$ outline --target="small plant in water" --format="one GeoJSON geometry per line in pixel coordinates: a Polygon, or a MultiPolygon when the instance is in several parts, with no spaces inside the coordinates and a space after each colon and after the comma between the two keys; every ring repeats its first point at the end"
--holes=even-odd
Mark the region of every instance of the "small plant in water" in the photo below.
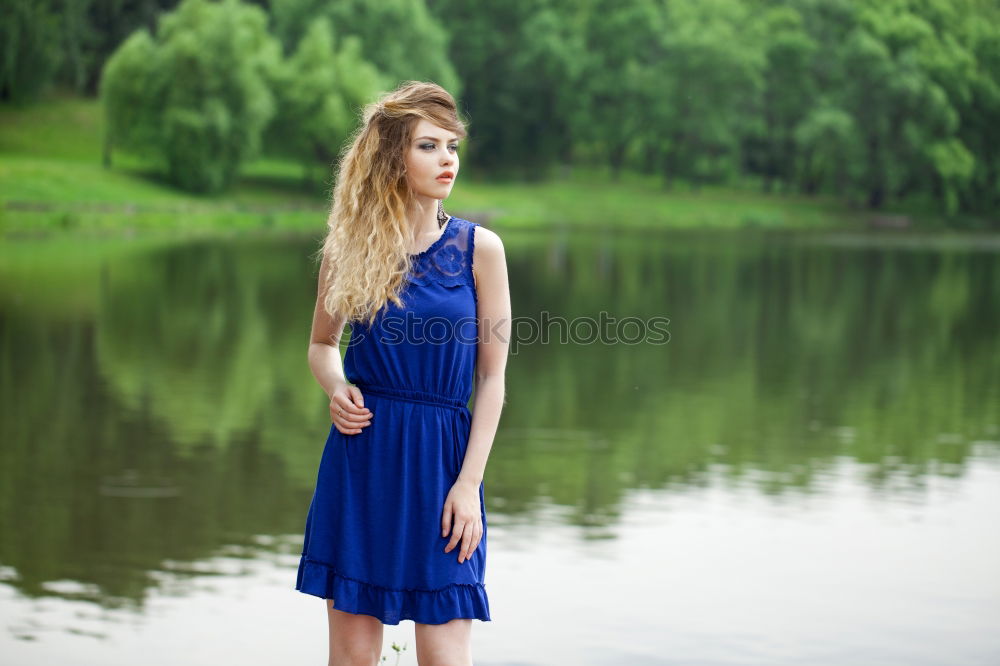
{"type": "MultiPolygon", "coordinates": [[[[401,654],[406,648],[405,643],[403,646],[399,646],[396,642],[393,642],[391,646],[394,651],[395,649],[397,656],[395,664],[398,665],[401,654]]],[[[384,662],[389,658],[385,656],[382,656],[380,661],[384,662]]]]}

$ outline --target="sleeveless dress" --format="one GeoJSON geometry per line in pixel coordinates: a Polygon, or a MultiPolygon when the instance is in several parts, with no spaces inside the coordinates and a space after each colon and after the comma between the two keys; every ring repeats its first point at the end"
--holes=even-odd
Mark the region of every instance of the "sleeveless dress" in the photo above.
{"type": "Polygon", "coordinates": [[[370,326],[354,322],[344,361],[345,378],[361,390],[365,405],[373,414],[370,425],[357,434],[344,435],[332,424],[319,465],[316,485],[306,520],[304,543],[298,568],[296,590],[333,601],[333,607],[350,613],[372,615],[385,624],[398,624],[402,620],[438,625],[459,617],[491,621],[485,582],[487,531],[483,483],[478,488],[483,531],[480,543],[465,562],[458,563],[461,541],[448,553],[443,552],[452,536],[442,537],[443,504],[461,469],[470,436],[471,413],[467,405],[472,392],[478,339],[477,296],[472,273],[475,223],[450,216],[442,235],[415,259],[401,295],[403,308],[389,302],[370,326]]]}

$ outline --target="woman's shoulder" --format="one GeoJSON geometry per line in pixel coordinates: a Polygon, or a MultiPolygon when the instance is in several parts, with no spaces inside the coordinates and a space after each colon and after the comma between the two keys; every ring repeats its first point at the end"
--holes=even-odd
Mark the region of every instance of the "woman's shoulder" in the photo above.
{"type": "Polygon", "coordinates": [[[499,235],[494,231],[476,222],[456,216],[452,216],[458,235],[468,239],[464,244],[467,250],[471,247],[476,257],[481,257],[481,253],[496,254],[503,254],[503,245],[499,235]]]}
{"type": "Polygon", "coordinates": [[[504,247],[501,238],[495,231],[477,223],[469,223],[472,242],[472,262],[475,274],[480,274],[480,268],[494,266],[505,263],[504,247]]]}
{"type": "Polygon", "coordinates": [[[478,223],[471,222],[466,220],[465,222],[470,228],[470,233],[472,233],[477,247],[477,252],[480,247],[486,251],[490,252],[503,251],[503,246],[502,241],[499,235],[493,230],[478,223]]]}

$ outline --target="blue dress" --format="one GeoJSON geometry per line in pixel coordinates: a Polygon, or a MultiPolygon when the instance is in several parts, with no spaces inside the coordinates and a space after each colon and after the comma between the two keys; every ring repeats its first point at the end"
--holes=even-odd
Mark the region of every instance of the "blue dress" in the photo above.
{"type": "Polygon", "coordinates": [[[365,406],[373,412],[371,424],[356,434],[344,435],[331,423],[308,515],[295,589],[332,601],[335,609],[374,616],[383,623],[395,625],[404,620],[437,625],[458,618],[491,620],[484,582],[487,534],[483,483],[478,488],[483,531],[480,542],[467,561],[458,563],[461,541],[448,553],[443,552],[452,536],[442,537],[442,512],[447,495],[459,474],[468,445],[472,417],[468,405],[472,390],[478,341],[477,296],[472,274],[475,223],[450,216],[442,235],[425,251],[416,255],[401,296],[403,308],[389,302],[370,326],[354,322],[344,361],[345,377],[362,391],[365,406]]]}

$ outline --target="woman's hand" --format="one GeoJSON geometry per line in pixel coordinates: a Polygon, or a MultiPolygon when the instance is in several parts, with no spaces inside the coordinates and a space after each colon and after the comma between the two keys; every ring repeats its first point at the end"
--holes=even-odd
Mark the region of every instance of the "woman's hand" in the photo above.
{"type": "Polygon", "coordinates": [[[481,539],[483,532],[478,486],[460,478],[451,487],[445,502],[442,519],[442,536],[447,538],[449,530],[453,531],[451,539],[443,552],[450,552],[461,541],[461,547],[458,558],[459,563],[467,560],[476,549],[481,539]],[[451,526],[454,518],[454,530],[451,526]]]}
{"type": "Polygon", "coordinates": [[[356,386],[345,383],[339,383],[331,393],[330,408],[331,421],[342,434],[359,434],[362,428],[370,425],[373,415],[371,411],[364,407],[364,401],[361,391],[356,386]]]}

